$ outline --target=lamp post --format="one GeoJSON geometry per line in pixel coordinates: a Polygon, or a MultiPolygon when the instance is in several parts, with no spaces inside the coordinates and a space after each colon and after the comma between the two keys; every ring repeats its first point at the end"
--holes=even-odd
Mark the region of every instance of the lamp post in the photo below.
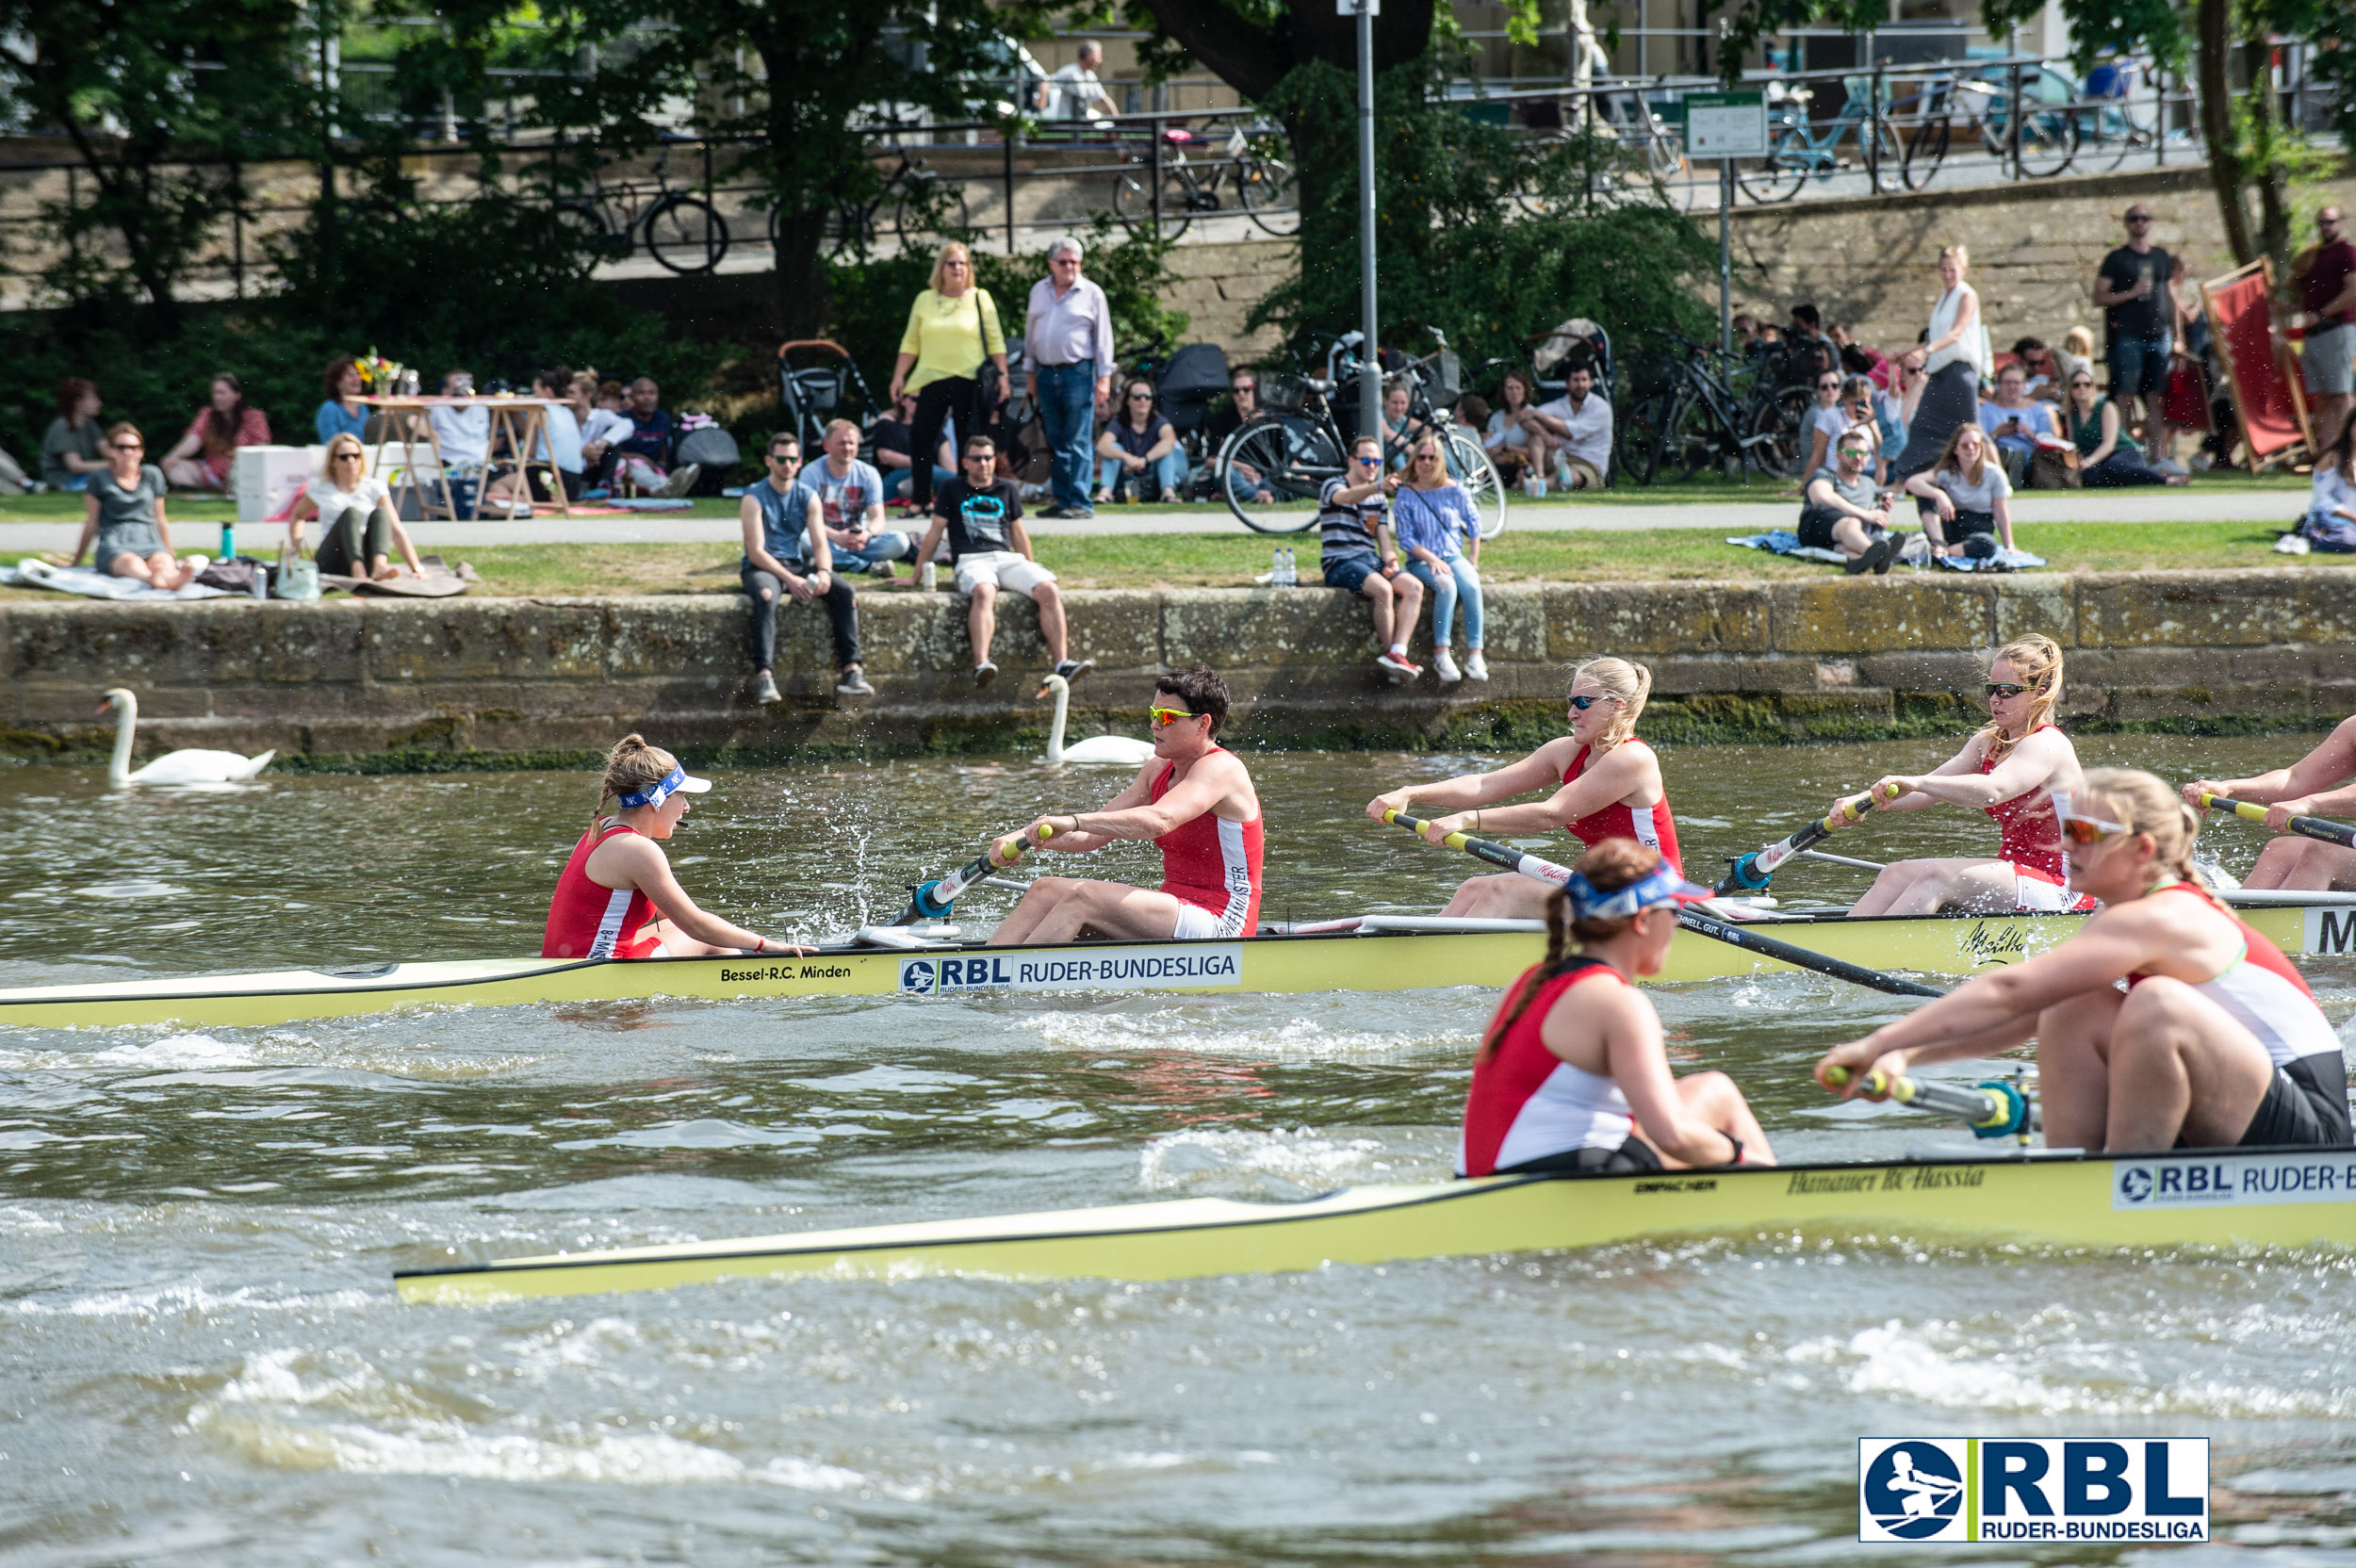
{"type": "Polygon", "coordinates": [[[1336,0],[1337,14],[1356,18],[1362,289],[1361,434],[1382,439],[1382,377],[1377,347],[1378,313],[1377,291],[1373,36],[1373,19],[1380,13],[1381,0],[1336,0]]]}

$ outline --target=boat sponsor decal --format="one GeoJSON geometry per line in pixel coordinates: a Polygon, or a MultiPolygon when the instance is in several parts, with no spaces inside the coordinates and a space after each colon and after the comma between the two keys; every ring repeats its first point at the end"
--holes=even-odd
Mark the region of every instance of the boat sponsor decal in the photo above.
{"type": "Polygon", "coordinates": [[[2303,949],[2305,954],[2315,956],[2345,956],[2356,948],[2356,907],[2319,907],[2311,906],[2303,910],[2303,949]]]}
{"type": "Polygon", "coordinates": [[[737,969],[723,967],[718,975],[721,984],[752,984],[767,981],[779,982],[850,978],[855,971],[847,964],[840,962],[804,962],[798,966],[789,963],[737,969]]]}
{"type": "Polygon", "coordinates": [[[990,989],[1036,991],[1121,988],[1189,988],[1241,986],[1241,944],[1228,943],[1158,947],[1095,949],[1067,953],[1013,952],[903,959],[898,989],[908,996],[990,989]]]}
{"type": "Polygon", "coordinates": [[[2205,1543],[2209,1537],[2209,1441],[2204,1438],[1859,1438],[1858,1443],[1858,1540],[1867,1543],[2205,1543]]]}
{"type": "Polygon", "coordinates": [[[1892,1165],[1853,1169],[1800,1169],[1790,1172],[1786,1195],[1808,1196],[1977,1188],[1985,1184],[1987,1168],[1979,1165],[1892,1165]]]}
{"type": "Polygon", "coordinates": [[[2112,1209],[2199,1208],[2356,1201],[2356,1151],[2319,1151],[2261,1155],[2221,1154],[2164,1160],[2118,1162],[2112,1183],[2112,1209]]]}
{"type": "Polygon", "coordinates": [[[1960,950],[1973,968],[2009,965],[2026,956],[2029,950],[2030,923],[2017,917],[1999,923],[1976,919],[1961,938],[1960,950]]]}
{"type": "Polygon", "coordinates": [[[1709,1192],[1716,1190],[1718,1184],[1714,1178],[1667,1178],[1641,1180],[1633,1184],[1632,1192],[1637,1195],[1663,1193],[1709,1192]]]}

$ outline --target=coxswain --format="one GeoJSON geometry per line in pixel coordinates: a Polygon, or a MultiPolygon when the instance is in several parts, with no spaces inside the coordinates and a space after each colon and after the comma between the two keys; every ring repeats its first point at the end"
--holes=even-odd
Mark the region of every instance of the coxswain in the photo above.
{"type": "Polygon", "coordinates": [[[1547,956],[1511,986],[1484,1034],[1473,1071],[1457,1166],[1459,1176],[1559,1171],[1642,1171],[1697,1166],[1772,1165],[1775,1158],[1759,1122],[1730,1077],[1713,1070],[1677,1078],[1670,1071],[1660,1017],[1635,981],[1661,973],[1678,927],[1677,905],[1708,897],[1708,890],[1686,883],[1655,849],[1625,837],[1591,845],[1563,888],[1547,890],[1547,956]]]}
{"type": "MultiPolygon", "coordinates": [[[[2292,816],[2343,817],[2356,811],[2356,717],[2342,722],[2322,743],[2287,768],[2236,780],[2199,780],[2184,787],[2184,799],[2198,808],[2204,793],[2267,807],[2265,826],[2282,835],[2292,816]]],[[[2250,890],[2356,891],[2356,850],[2300,836],[2282,836],[2267,843],[2242,887],[2250,890]]]]}
{"type": "Polygon", "coordinates": [[[1844,1091],[1859,1093],[1869,1068],[1892,1075],[1924,1063],[1992,1055],[2035,1038],[2048,1146],[2117,1152],[2279,1145],[2347,1147],[2351,1143],[2345,1059],[2339,1038],[2299,972],[2272,942],[2239,920],[2201,885],[2190,860],[2199,817],[2160,779],[2138,770],[2105,768],[2087,773],[2079,790],[2055,796],[2055,814],[2066,838],[2070,885],[2102,905],[2078,932],[2045,953],[1980,975],[1906,1018],[1825,1054],[1816,1070],[1820,1083],[1833,1066],[1850,1070],[1844,1091]]]}
{"type": "MultiPolygon", "coordinates": [[[[1083,854],[1120,841],[1152,841],[1163,853],[1164,877],[1159,889],[1148,890],[1104,880],[1054,876],[1038,877],[990,939],[992,945],[1066,942],[1084,937],[1195,939],[1253,936],[1262,890],[1263,830],[1261,805],[1248,770],[1216,742],[1231,701],[1221,676],[1200,666],[1158,678],[1150,715],[1154,754],[1126,788],[1096,811],[1039,817],[1019,835],[1024,848],[1083,854]]],[[[992,863],[1011,863],[994,847],[992,863]]]]}
{"type": "MultiPolygon", "coordinates": [[[[1506,768],[1389,791],[1367,804],[1367,814],[1379,823],[1387,810],[1440,809],[1451,813],[1428,820],[1423,836],[1437,844],[1458,830],[1486,837],[1568,831],[1589,848],[1612,838],[1630,838],[1659,852],[1671,870],[1683,875],[1677,838],[1658,757],[1635,733],[1653,678],[1643,664],[1609,657],[1590,660],[1575,669],[1568,697],[1569,734],[1549,742],[1506,768]],[[1551,792],[1545,801],[1490,808],[1497,802],[1542,789],[1551,792]]],[[[1550,890],[1513,873],[1476,875],[1461,885],[1442,914],[1454,917],[1539,919],[1550,890]]]]}
{"type": "Polygon", "coordinates": [[[709,792],[711,781],[686,775],[673,755],[630,733],[614,745],[607,759],[597,813],[564,867],[550,907],[541,956],[555,958],[637,958],[737,954],[799,955],[806,950],[745,930],[701,910],[677,883],[659,841],[668,840],[689,809],[688,795],[709,792]]]}
{"type": "Polygon", "coordinates": [[[1944,804],[1982,809],[1998,824],[2001,836],[1995,858],[1945,858],[1901,860],[1886,866],[1850,915],[1927,915],[1953,909],[1977,913],[2088,909],[2093,902],[2067,889],[2060,834],[2052,803],[2053,793],[2075,789],[2083,776],[2073,745],[2051,719],[2062,691],[2063,657],[2057,645],[2034,633],[2001,647],[1990,663],[1986,689],[1992,718],[1954,757],[1926,776],[1885,776],[1867,793],[1836,800],[1827,825],[1856,821],[1860,805],[1900,792],[1877,808],[1884,812],[1915,810],[1944,804]]]}

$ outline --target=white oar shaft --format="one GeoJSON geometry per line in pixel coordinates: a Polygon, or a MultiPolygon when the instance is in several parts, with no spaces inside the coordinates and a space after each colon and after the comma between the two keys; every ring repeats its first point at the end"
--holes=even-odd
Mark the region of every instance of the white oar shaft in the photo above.
{"type": "Polygon", "coordinates": [[[1877,872],[1887,869],[1885,864],[1810,849],[1800,852],[1802,857],[1808,858],[1862,870],[1877,872]]]}

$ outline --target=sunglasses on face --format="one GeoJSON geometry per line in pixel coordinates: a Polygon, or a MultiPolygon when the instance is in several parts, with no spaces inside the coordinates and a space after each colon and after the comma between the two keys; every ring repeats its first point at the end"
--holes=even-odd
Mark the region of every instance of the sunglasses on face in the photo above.
{"type": "Polygon", "coordinates": [[[1602,696],[1576,695],[1568,699],[1570,709],[1583,712],[1589,710],[1595,703],[1607,700],[1617,701],[1622,699],[1602,696]]]}
{"type": "Polygon", "coordinates": [[[128,451],[141,449],[144,444],[139,441],[127,441],[120,440],[111,444],[114,449],[128,451]]]}
{"type": "Polygon", "coordinates": [[[2078,814],[2073,810],[2070,794],[2057,791],[2052,797],[2058,824],[2065,836],[2072,842],[2083,846],[2127,835],[2131,830],[2127,825],[2114,821],[2078,814]]]}
{"type": "Polygon", "coordinates": [[[1183,720],[1200,716],[1185,710],[1162,707],[1155,707],[1149,710],[1149,718],[1154,727],[1164,727],[1177,723],[1183,720]]]}
{"type": "Polygon", "coordinates": [[[1151,401],[1153,394],[1145,392],[1135,392],[1127,395],[1129,400],[1151,401]]]}
{"type": "Polygon", "coordinates": [[[1840,382],[1833,380],[1827,380],[1817,383],[1817,390],[1839,390],[1840,382]]]}
{"type": "Polygon", "coordinates": [[[1986,686],[1987,694],[1990,697],[2016,698],[2027,693],[2031,688],[2023,684],[1988,681],[1986,686]]]}
{"type": "Polygon", "coordinates": [[[1379,454],[1353,454],[1352,463],[1361,466],[1379,466],[1383,460],[1379,454]]]}
{"type": "Polygon", "coordinates": [[[2133,225],[2142,225],[2151,223],[2153,220],[2148,215],[2130,214],[2126,219],[2126,222],[2133,225]]]}

